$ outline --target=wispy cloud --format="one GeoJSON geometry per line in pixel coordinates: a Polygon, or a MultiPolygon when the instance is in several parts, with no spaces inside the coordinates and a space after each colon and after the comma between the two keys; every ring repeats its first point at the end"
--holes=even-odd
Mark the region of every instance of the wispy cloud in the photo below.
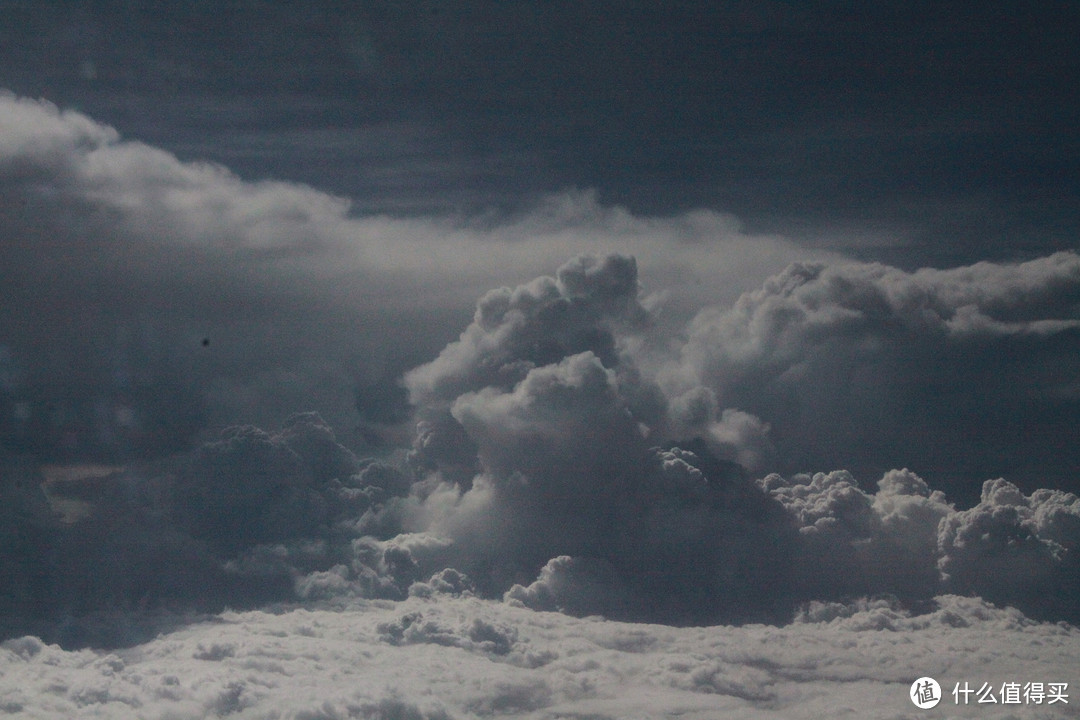
{"type": "MultiPolygon", "coordinates": [[[[356,386],[393,376],[437,353],[468,316],[476,296],[485,289],[534,277],[581,252],[633,252],[642,264],[647,292],[664,292],[673,322],[708,300],[731,299],[759,278],[808,253],[782,238],[745,236],[732,218],[707,211],[654,220],[600,205],[592,192],[566,192],[523,214],[478,218],[361,216],[351,212],[349,202],[299,184],[243,181],[219,165],[182,161],[158,148],[120,139],[116,131],[75,112],[8,94],[0,97],[0,171],[5,189],[2,244],[5,360],[29,402],[62,402],[49,387],[65,386],[84,406],[102,398],[115,405],[118,381],[142,388],[125,401],[162,442],[130,441],[127,449],[80,434],[76,454],[136,456],[182,445],[203,424],[250,420],[273,425],[301,406],[317,409],[341,428],[357,422],[352,399],[356,386]],[[182,397],[191,419],[173,428],[150,417],[168,413],[149,385],[172,387],[173,403],[182,397]]],[[[45,441],[35,452],[57,454],[56,441],[45,441]]]]}

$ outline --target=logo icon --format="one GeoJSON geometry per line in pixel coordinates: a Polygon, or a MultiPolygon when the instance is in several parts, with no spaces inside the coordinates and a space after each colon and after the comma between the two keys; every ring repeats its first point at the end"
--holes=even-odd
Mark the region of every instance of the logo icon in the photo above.
{"type": "Polygon", "coordinates": [[[941,689],[939,683],[931,677],[921,677],[912,684],[910,690],[909,695],[913,703],[920,709],[929,709],[934,707],[941,701],[941,689]]]}

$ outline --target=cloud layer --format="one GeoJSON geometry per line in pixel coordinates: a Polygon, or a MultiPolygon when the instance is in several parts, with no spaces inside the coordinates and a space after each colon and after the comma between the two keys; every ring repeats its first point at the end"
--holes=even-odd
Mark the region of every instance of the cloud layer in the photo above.
{"type": "MultiPolygon", "coordinates": [[[[822,256],[792,263],[804,251],[781,239],[746,236],[731,219],[708,211],[652,220],[600,205],[590,193],[567,192],[520,216],[472,219],[359,217],[342,200],[296,184],[246,182],[220,167],[183,161],[49,104],[0,95],[0,180],[4,185],[0,299],[11,309],[0,322],[0,534],[0,612],[6,639],[31,634],[69,648],[133,646],[202,614],[294,603],[338,609],[362,602],[378,611],[379,652],[448,648],[525,673],[441,703],[387,692],[335,696],[323,710],[296,707],[296,716],[440,717],[542,712],[592,696],[528,672],[553,663],[544,650],[520,647],[522,622],[587,627],[537,610],[679,625],[830,620],[830,632],[875,626],[906,632],[991,619],[1027,627],[1018,612],[990,609],[980,600],[945,599],[939,615],[908,617],[944,594],[979,596],[1041,620],[1078,620],[1080,513],[1072,433],[1080,417],[1080,256],[1068,252],[1018,263],[913,271],[822,256]],[[478,616],[441,621],[425,604],[481,608],[478,616]]],[[[735,709],[789,708],[779,672],[762,659],[732,668],[699,658],[663,665],[671,693],[723,694],[735,709]]],[[[277,692],[236,676],[228,686],[160,689],[186,713],[260,713],[277,692]]],[[[200,640],[190,656],[204,663],[240,657],[240,647],[200,640]]],[[[13,639],[14,656],[56,656],[76,665],[88,658],[13,639]]],[[[58,691],[64,703],[95,705],[114,697],[98,689],[58,691]]],[[[115,697],[146,703],[136,680],[124,680],[115,697]]]]}
{"type": "Polygon", "coordinates": [[[363,602],[348,610],[231,613],[163,635],[147,643],[116,652],[66,651],[27,636],[0,644],[0,709],[27,717],[201,718],[216,717],[299,719],[338,718],[437,720],[508,716],[616,718],[660,717],[674,713],[690,718],[815,718],[847,712],[870,718],[910,717],[918,712],[907,697],[912,681],[926,675],[937,678],[945,694],[937,711],[953,717],[1039,717],[1072,717],[1080,640],[1075,629],[1031,622],[1018,613],[957,596],[942,596],[926,614],[911,615],[885,603],[808,606],[798,622],[780,627],[768,626],[677,628],[574,618],[470,598],[411,599],[400,603],[363,602]],[[976,688],[991,682],[996,696],[1004,682],[1069,682],[1069,703],[1017,706],[957,705],[950,691],[964,681],[976,688]]]}

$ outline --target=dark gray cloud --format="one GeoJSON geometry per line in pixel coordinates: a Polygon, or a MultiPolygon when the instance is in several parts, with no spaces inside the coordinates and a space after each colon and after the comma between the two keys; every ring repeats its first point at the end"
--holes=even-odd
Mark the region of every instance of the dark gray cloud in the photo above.
{"type": "MultiPolygon", "coordinates": [[[[66,643],[123,644],[181,613],[271,602],[348,603],[360,598],[396,600],[474,595],[500,598],[529,608],[668,622],[783,621],[803,603],[889,595],[914,608],[943,592],[978,594],[1047,620],[1079,617],[1069,589],[1076,579],[1077,497],[1060,490],[1021,491],[1003,479],[986,483],[980,503],[965,511],[909,469],[886,471],[872,494],[847,470],[757,480],[737,460],[782,465],[817,446],[784,438],[786,418],[770,415],[771,405],[738,407],[783,387],[819,398],[821,417],[805,416],[807,437],[847,432],[868,418],[848,396],[820,394],[861,377],[877,402],[895,408],[897,388],[919,377],[913,364],[972,387],[984,377],[978,365],[949,363],[959,356],[969,362],[1021,341],[1015,372],[1055,357],[1057,339],[1075,332],[1076,255],[1065,253],[1026,263],[907,273],[880,265],[795,265],[728,307],[702,311],[683,340],[666,338],[655,309],[643,304],[635,262],[629,256],[578,256],[549,277],[486,293],[461,338],[403,378],[418,419],[413,448],[382,461],[357,458],[316,413],[294,416],[274,433],[239,425],[184,455],[140,466],[95,470],[42,486],[33,463],[6,478],[13,549],[3,557],[13,629],[26,628],[66,643]],[[860,365],[888,371],[875,387],[860,365]]],[[[1024,384],[1019,373],[981,403],[1029,393],[1069,393],[1067,368],[1048,385],[1024,384]]],[[[924,436],[895,424],[876,424],[859,431],[895,432],[895,443],[924,436]]],[[[866,447],[836,442],[836,464],[858,461],[866,447]]],[[[940,407],[930,404],[904,418],[930,420],[940,407]]]]}
{"type": "Polygon", "coordinates": [[[1075,450],[1064,440],[1080,419],[1074,360],[1080,339],[1080,258],[1070,251],[1018,264],[981,264],[949,270],[924,269],[911,273],[878,264],[793,265],[730,307],[706,309],[691,323],[680,366],[667,374],[667,393],[707,391],[720,407],[736,407],[769,423],[777,468],[847,467],[859,474],[877,474],[905,464],[931,474],[949,494],[974,499],[979,482],[998,471],[1031,490],[1046,483],[1075,491],[1075,450]]]}
{"type": "MultiPolygon", "coordinates": [[[[437,603],[479,597],[531,608],[671,623],[779,621],[866,606],[887,625],[943,592],[980,595],[1043,619],[1076,619],[1075,452],[1064,440],[1075,425],[1080,261],[1069,251],[1025,261],[912,271],[811,253],[782,238],[747,235],[733,218],[705,210],[656,219],[601,204],[590,192],[563,192],[518,215],[468,219],[360,217],[341,199],[293,183],[247,183],[219,166],[184,162],[71,111],[7,95],[0,98],[0,178],[6,185],[2,296],[11,309],[0,321],[0,409],[2,413],[4,636],[32,633],[67,646],[129,645],[201,614],[284,602],[339,609],[364,600],[437,603]],[[858,485],[881,477],[876,493],[858,485]],[[299,406],[320,412],[288,417],[299,406]]],[[[500,623],[448,624],[430,619],[384,632],[396,641],[518,657],[500,623]]],[[[554,694],[530,680],[462,704],[465,713],[545,707],[554,694]]],[[[732,686],[721,668],[701,668],[690,685],[708,693],[732,686]]],[[[223,711],[256,701],[236,688],[205,702],[223,711]]],[[[228,658],[207,645],[204,658],[228,658]]]]}
{"type": "MultiPolygon", "coordinates": [[[[267,432],[248,426],[230,428],[190,454],[122,469],[66,468],[67,479],[46,483],[37,468],[4,466],[5,541],[0,563],[6,581],[1,599],[5,634],[33,631],[51,641],[74,645],[119,645],[131,643],[162,626],[181,622],[187,614],[309,596],[295,585],[299,575],[326,571],[355,554],[350,543],[360,536],[352,528],[365,511],[409,492],[409,481],[393,467],[369,459],[361,461],[337,442],[332,431],[316,414],[292,416],[278,432],[267,432]]],[[[377,568],[394,578],[392,563],[377,568]]]]}
{"type": "Polygon", "coordinates": [[[398,444],[407,440],[399,425],[407,416],[400,374],[438,353],[468,316],[478,288],[530,277],[583,251],[631,250],[650,263],[654,288],[685,272],[715,267],[725,280],[719,287],[691,285],[650,301],[666,303],[671,323],[701,304],[698,296],[727,297],[751,286],[747,281],[806,254],[782,238],[748,238],[731,217],[705,211],[657,220],[599,204],[594,193],[571,192],[549,198],[527,213],[495,219],[361,217],[351,213],[349,201],[295,183],[243,181],[225,168],[203,162],[183,162],[159,148],[121,139],[115,129],[43,101],[0,95],[0,179],[6,191],[0,207],[3,317],[0,321],[0,432],[9,450],[51,460],[124,462],[186,449],[207,436],[203,429],[245,422],[272,427],[297,409],[317,409],[354,445],[398,444]],[[719,249],[738,259],[719,262],[719,249]]]}
{"type": "Polygon", "coordinates": [[[980,504],[972,508],[949,516],[941,525],[939,531],[940,567],[946,587],[955,592],[974,593],[998,603],[1022,604],[1042,616],[1052,616],[1060,612],[1080,580],[1076,556],[1080,531],[1080,501],[1075,494],[1052,490],[1039,490],[1027,496],[1014,485],[1001,478],[984,483],[980,504]]]}
{"type": "Polygon", "coordinates": [[[315,415],[289,418],[281,433],[271,434],[249,426],[226,429],[220,440],[204,444],[180,472],[173,486],[174,519],[178,526],[195,538],[232,550],[259,544],[317,535],[340,513],[359,510],[366,496],[357,496],[340,484],[356,476],[357,484],[368,485],[363,480],[374,475],[370,466],[360,473],[360,464],[350,452],[336,443],[332,431],[315,415]]]}
{"type": "Polygon", "coordinates": [[[677,10],[650,2],[525,5],[469,3],[100,3],[0,5],[0,87],[0,150],[0,712],[48,717],[96,714],[444,719],[514,714],[599,718],[644,715],[825,717],[844,707],[897,718],[913,678],[1069,681],[1077,652],[1071,622],[1080,620],[1076,428],[1080,425],[1080,262],[1076,254],[1076,8],[1065,3],[735,3],[677,10]],[[753,621],[717,631],[672,625],[753,621]]]}
{"type": "Polygon", "coordinates": [[[943,6],[924,3],[750,2],[675,8],[662,2],[562,3],[538,7],[472,0],[448,6],[412,0],[405,2],[234,3],[225,9],[201,3],[101,2],[39,7],[12,3],[0,8],[0,84],[21,94],[75,106],[187,158],[211,158],[251,178],[290,178],[350,196],[365,210],[417,213],[531,205],[534,197],[569,187],[598,187],[604,199],[653,215],[709,206],[736,213],[760,232],[785,232],[908,268],[1030,256],[1073,247],[1078,224],[1074,132],[1079,71],[1071,47],[1080,16],[1071,2],[962,1],[943,6]]]}

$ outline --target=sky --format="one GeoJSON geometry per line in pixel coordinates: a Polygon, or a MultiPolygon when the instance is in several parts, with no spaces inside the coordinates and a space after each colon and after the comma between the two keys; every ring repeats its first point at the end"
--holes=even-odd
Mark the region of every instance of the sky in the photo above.
{"type": "Polygon", "coordinates": [[[918,677],[1036,681],[1069,656],[1080,617],[1080,179],[1076,133],[1080,8],[1072,2],[981,3],[722,2],[698,9],[666,3],[320,2],[143,3],[0,1],[0,642],[0,707],[29,716],[242,717],[627,717],[627,691],[649,676],[649,715],[777,717],[856,707],[878,692],[882,717],[904,717],[907,686],[918,677]],[[362,690],[281,659],[302,657],[343,669],[356,655],[414,667],[400,682],[361,672],[362,690]],[[355,622],[365,629],[351,650],[313,642],[355,622]],[[860,658],[892,643],[912,643],[879,673],[860,658]],[[73,678],[29,689],[19,678],[41,665],[73,678]],[[974,661],[956,650],[985,635],[987,649],[974,661]],[[768,637],[792,652],[762,657],[768,637]]]}

